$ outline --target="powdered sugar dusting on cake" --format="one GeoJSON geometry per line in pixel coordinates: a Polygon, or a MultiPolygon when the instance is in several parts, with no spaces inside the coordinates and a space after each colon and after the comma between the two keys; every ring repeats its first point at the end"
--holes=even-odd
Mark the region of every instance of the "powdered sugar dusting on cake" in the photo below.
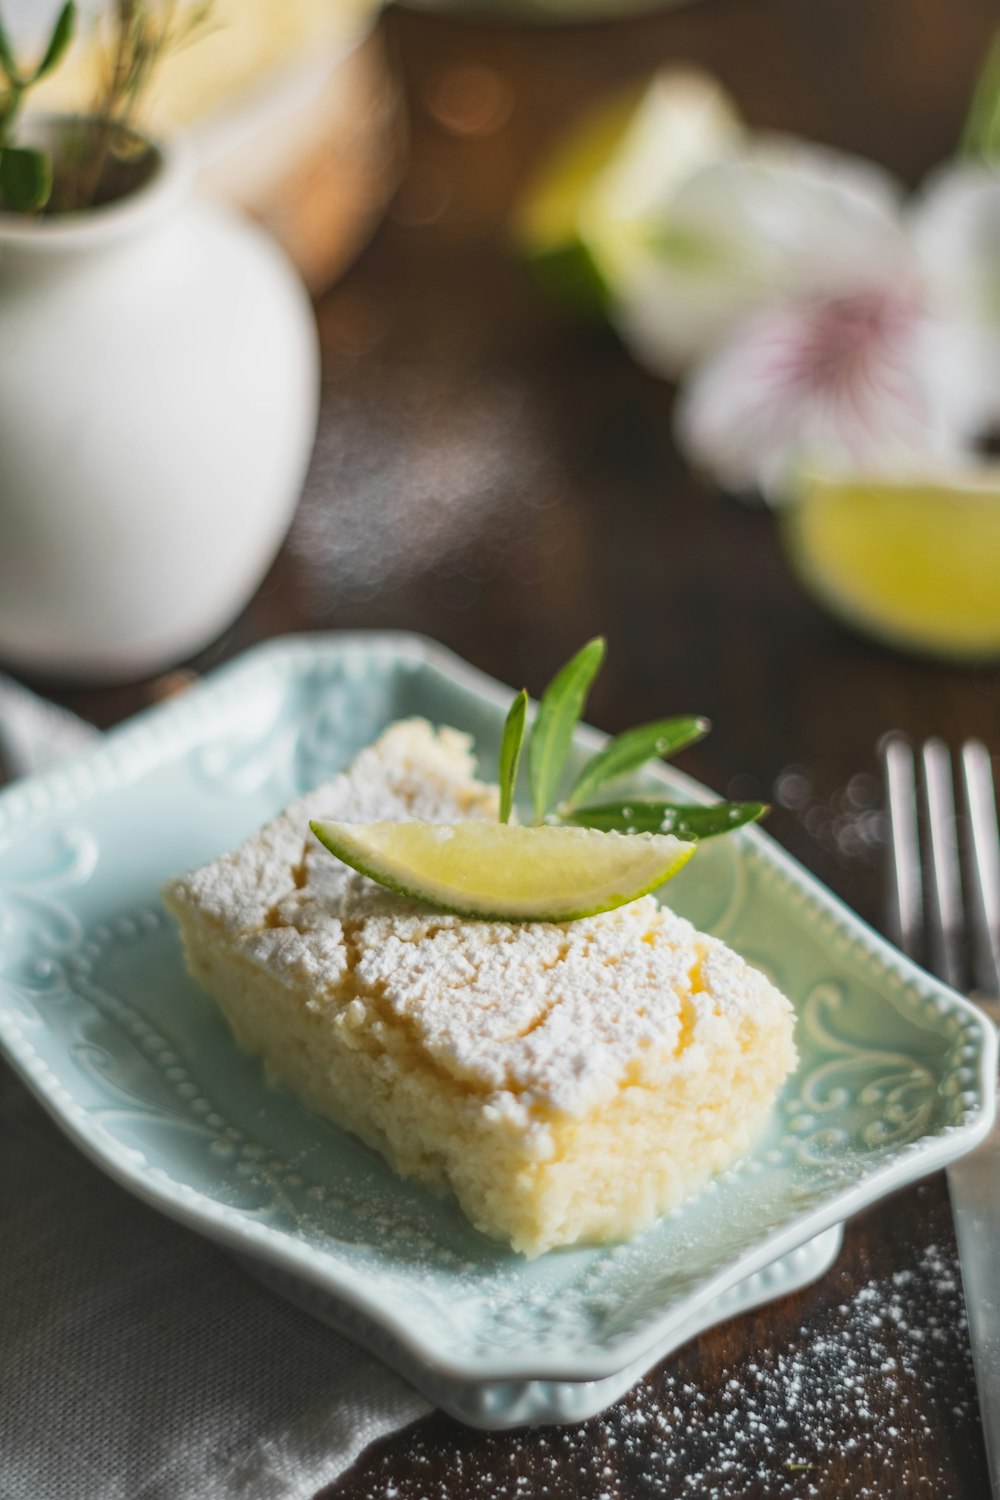
{"type": "Polygon", "coordinates": [[[307,829],[310,817],[360,822],[411,819],[447,823],[470,817],[496,817],[496,789],[476,780],[468,737],[412,719],[393,726],[340,776],[302,799],[242,846],[174,885],[173,894],[225,929],[230,942],[245,956],[296,986],[307,980],[313,1003],[336,1008],[338,1024],[357,1031],[393,1020],[416,1038],[427,1061],[490,1099],[492,1108],[521,1122],[540,1110],[581,1116],[628,1083],[655,1085],[669,1073],[707,1068],[715,1040],[748,1017],[759,1023],[789,1011],[788,1003],[765,978],[725,947],[647,897],[599,916],[565,924],[474,922],[429,910],[352,872],[322,848],[307,829]]]}
{"type": "Polygon", "coordinates": [[[296,800],[280,815],[236,848],[172,885],[177,897],[190,901],[232,936],[245,934],[277,919],[305,930],[312,924],[294,920],[297,905],[317,902],[327,923],[347,880],[347,868],[329,856],[309,832],[310,819],[327,818],[351,822],[394,820],[456,821],[470,817],[496,817],[497,789],[476,780],[470,737],[448,728],[436,731],[425,720],[413,719],[394,723],[377,742],[361,752],[348,769],[318,789],[296,800]],[[283,903],[290,903],[286,920],[283,903]]]}

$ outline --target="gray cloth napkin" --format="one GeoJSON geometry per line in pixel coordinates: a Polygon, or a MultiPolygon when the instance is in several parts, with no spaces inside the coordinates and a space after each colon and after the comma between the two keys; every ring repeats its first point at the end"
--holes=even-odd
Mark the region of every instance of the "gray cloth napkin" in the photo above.
{"type": "MultiPolygon", "coordinates": [[[[423,1397],[376,1359],[259,1286],[215,1247],[146,1207],[107,1179],[71,1146],[8,1067],[0,1062],[0,1500],[304,1500],[342,1474],[369,1444],[431,1410],[423,1397]]],[[[86,747],[97,731],[0,676],[0,763],[8,777],[51,764],[86,747]]]]}

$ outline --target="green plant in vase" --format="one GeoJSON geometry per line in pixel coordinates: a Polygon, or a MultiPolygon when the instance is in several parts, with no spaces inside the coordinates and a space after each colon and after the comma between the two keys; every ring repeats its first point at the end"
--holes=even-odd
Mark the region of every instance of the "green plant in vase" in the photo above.
{"type": "Polygon", "coordinates": [[[35,213],[45,208],[51,197],[53,185],[53,165],[51,155],[42,149],[14,144],[15,130],[26,98],[34,87],[57,66],[70,44],[76,23],[76,8],[74,0],[67,0],[59,15],[40,60],[33,66],[26,68],[16,57],[1,14],[0,19],[0,76],[4,90],[0,107],[0,206],[10,212],[35,213]]]}
{"type": "Polygon", "coordinates": [[[162,59],[201,27],[212,7],[212,0],[184,5],[178,0],[115,0],[97,23],[102,30],[104,63],[97,96],[88,117],[67,117],[54,139],[41,141],[25,138],[22,126],[25,106],[33,88],[54,71],[66,54],[78,26],[76,0],[67,0],[57,17],[39,61],[28,65],[19,57],[0,11],[0,208],[6,212],[50,215],[80,212],[123,197],[144,180],[149,170],[150,144],[135,128],[144,97],[162,59]]]}

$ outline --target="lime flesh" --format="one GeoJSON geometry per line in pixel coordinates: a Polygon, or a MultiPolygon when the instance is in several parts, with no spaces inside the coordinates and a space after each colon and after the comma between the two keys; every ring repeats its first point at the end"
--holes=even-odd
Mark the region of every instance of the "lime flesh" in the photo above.
{"type": "Polygon", "coordinates": [[[582,828],[515,826],[472,820],[456,824],[378,822],[369,824],[314,821],[310,825],[317,838],[332,854],[364,875],[400,893],[463,917],[513,922],[563,922],[603,912],[625,904],[659,887],[684,865],[696,846],[668,835],[627,835],[582,828]]]}
{"type": "Polygon", "coordinates": [[[830,610],[858,628],[894,644],[934,655],[973,659],[1000,655],[1000,471],[995,468],[950,482],[909,481],[859,477],[809,476],[798,481],[794,497],[782,511],[782,537],[792,564],[808,588],[830,610]]]}

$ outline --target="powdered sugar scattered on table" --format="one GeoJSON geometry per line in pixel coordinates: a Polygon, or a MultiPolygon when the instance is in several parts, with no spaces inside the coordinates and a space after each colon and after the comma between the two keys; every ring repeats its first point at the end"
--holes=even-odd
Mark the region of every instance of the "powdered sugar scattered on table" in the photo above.
{"type": "Polygon", "coordinates": [[[611,1411],[579,1427],[518,1434],[467,1434],[439,1423],[414,1429],[406,1453],[404,1479],[397,1448],[393,1483],[380,1484],[381,1463],[372,1465],[362,1482],[343,1491],[358,1500],[504,1500],[519,1496],[613,1500],[643,1496],[693,1497],[697,1500],[743,1500],[751,1494],[771,1500],[811,1500],[848,1494],[823,1481],[834,1459],[856,1458],[857,1470],[849,1500],[880,1500],[909,1495],[951,1496],[944,1454],[938,1471],[923,1447],[919,1473],[910,1456],[934,1430],[928,1413],[936,1408],[939,1423],[974,1424],[972,1386],[960,1274],[953,1250],[932,1243],[923,1249],[913,1267],[867,1281],[843,1305],[830,1302],[809,1318],[812,1336],[793,1351],[755,1356],[724,1367],[710,1392],[686,1378],[684,1353],[669,1359],[611,1411]],[[445,1463],[451,1472],[448,1480],[434,1479],[445,1463]]]}

